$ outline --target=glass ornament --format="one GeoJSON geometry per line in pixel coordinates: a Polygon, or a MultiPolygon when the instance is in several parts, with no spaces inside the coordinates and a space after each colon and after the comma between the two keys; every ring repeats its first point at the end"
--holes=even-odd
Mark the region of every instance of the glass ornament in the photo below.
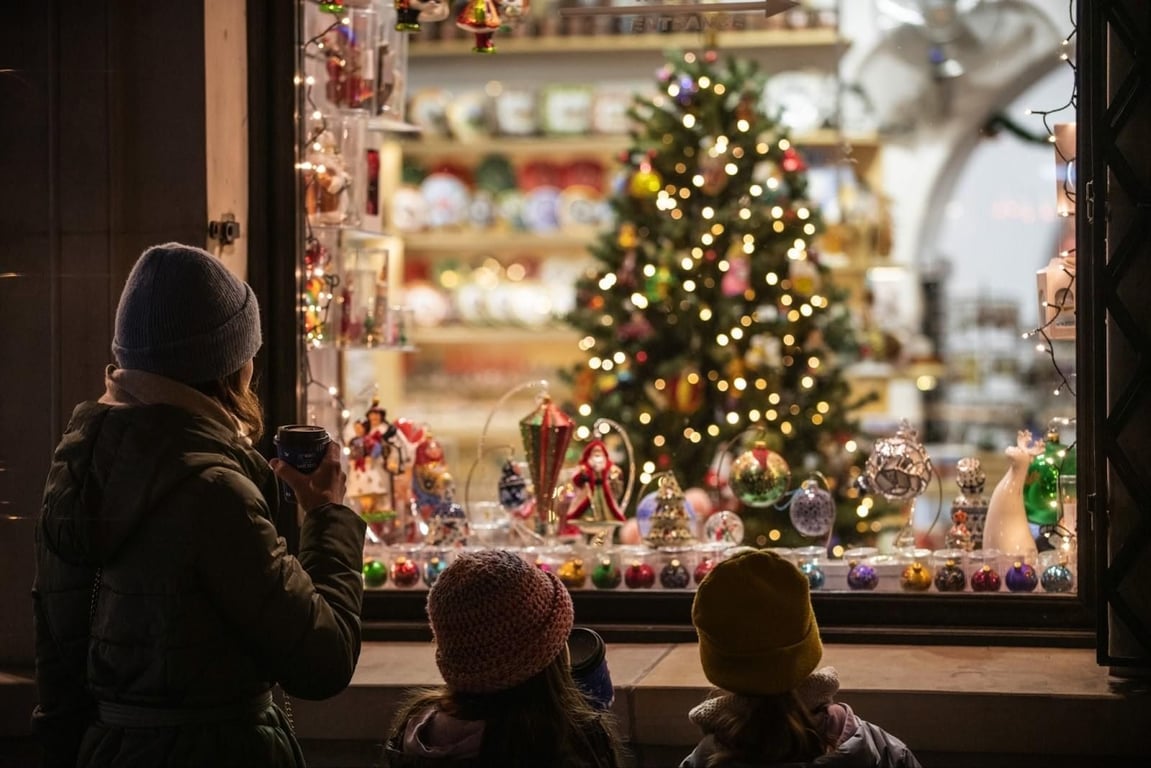
{"type": "Polygon", "coordinates": [[[1028,468],[1023,488],[1023,498],[1028,521],[1037,525],[1055,525],[1059,520],[1061,511],[1060,506],[1059,481],[1060,475],[1074,475],[1076,470],[1074,453],[1060,442],[1060,432],[1052,426],[1046,433],[1042,452],[1033,458],[1028,468]]]}
{"type": "Polygon", "coordinates": [[[933,582],[937,590],[941,592],[963,592],[966,586],[966,576],[961,566],[953,559],[946,559],[943,564],[937,567],[934,576],[933,582]]]}
{"type": "Polygon", "coordinates": [[[624,573],[624,580],[627,587],[631,589],[650,588],[654,585],[656,576],[651,566],[644,562],[635,559],[626,569],[624,573]]]}
{"type": "Polygon", "coordinates": [[[694,511],[690,508],[675,476],[670,471],[659,476],[657,489],[651,502],[652,507],[646,516],[648,530],[644,537],[647,544],[653,548],[682,546],[694,543],[695,537],[692,530],[695,516],[694,511]]]}
{"type": "Polygon", "coordinates": [[[593,570],[591,577],[593,585],[598,589],[615,589],[622,583],[622,574],[619,568],[610,557],[600,558],[600,560],[593,570]]]}
{"type": "Polygon", "coordinates": [[[710,556],[706,556],[699,561],[694,570],[693,575],[694,581],[696,585],[700,584],[705,577],[714,569],[717,563],[716,559],[710,556]]]}
{"type": "Polygon", "coordinates": [[[536,408],[518,423],[528,462],[528,467],[535,493],[536,513],[551,533],[558,524],[553,498],[568,446],[575,431],[575,422],[554,404],[549,395],[543,394],[536,408]]]}
{"type": "Polygon", "coordinates": [[[900,585],[903,590],[908,591],[919,592],[928,590],[932,583],[932,577],[930,573],[923,563],[916,560],[903,569],[900,578],[900,585]]]}
{"type": "Polygon", "coordinates": [[[791,477],[790,468],[785,459],[777,453],[770,450],[764,441],[756,441],[753,448],[741,454],[733,460],[729,476],[730,487],[740,501],[752,507],[766,507],[780,499],[789,486],[791,477]]]}
{"type": "Polygon", "coordinates": [[[890,501],[907,501],[915,499],[927,488],[933,473],[932,461],[922,443],[918,440],[917,433],[904,419],[894,436],[877,440],[863,470],[863,477],[869,491],[877,492],[890,501]]]}
{"type": "Polygon", "coordinates": [[[573,558],[564,562],[558,569],[557,576],[564,585],[570,589],[575,589],[582,588],[586,583],[588,579],[588,574],[582,559],[578,558],[573,558]]]}
{"type": "Polygon", "coordinates": [[[830,532],[836,516],[835,502],[829,491],[821,487],[816,478],[803,481],[799,490],[792,496],[789,506],[789,517],[796,530],[804,536],[817,537],[824,537],[830,532]]]}
{"type": "Polygon", "coordinates": [[[393,563],[391,571],[391,577],[394,584],[398,587],[407,588],[412,587],[419,583],[421,578],[420,570],[414,562],[404,556],[398,556],[393,563]]]}
{"type": "Polygon", "coordinates": [[[528,484],[519,468],[513,460],[509,458],[504,463],[501,469],[501,476],[498,483],[498,497],[500,505],[509,512],[517,511],[525,505],[529,499],[529,493],[528,484]]]}
{"type": "Polygon", "coordinates": [[[972,574],[971,579],[971,587],[974,592],[994,592],[1000,590],[1001,580],[999,575],[990,564],[985,564],[972,574]]]}
{"type": "Polygon", "coordinates": [[[447,566],[446,558],[436,555],[429,558],[424,567],[423,572],[424,583],[430,588],[434,585],[447,566]]]}
{"type": "Polygon", "coordinates": [[[1069,592],[1074,584],[1073,574],[1066,564],[1058,563],[1048,566],[1043,572],[1041,578],[1041,585],[1046,592],[1059,593],[1069,592]]]}
{"type": "Polygon", "coordinates": [[[853,590],[873,590],[877,588],[879,581],[879,575],[875,568],[869,564],[851,561],[849,565],[850,567],[847,576],[847,584],[853,590]]]}
{"type": "Polygon", "coordinates": [[[382,561],[371,559],[365,562],[363,566],[363,576],[365,586],[371,588],[377,588],[382,586],[386,583],[388,574],[387,567],[382,561]]]}
{"type": "Polygon", "coordinates": [[[682,589],[687,587],[690,583],[691,577],[686,567],[677,559],[673,559],[663,567],[659,577],[661,585],[666,589],[682,589]]]}
{"type": "Polygon", "coordinates": [[[814,562],[805,562],[800,567],[801,572],[808,578],[809,588],[813,590],[822,588],[826,579],[824,571],[814,562]]]}
{"type": "Polygon", "coordinates": [[[704,525],[704,532],[706,540],[710,542],[725,543],[736,545],[743,543],[745,532],[744,523],[738,514],[727,510],[721,510],[709,516],[704,525]]]}
{"type": "Polygon", "coordinates": [[[1004,580],[1009,591],[1016,592],[1033,592],[1040,581],[1034,568],[1030,563],[1016,560],[1006,573],[1004,580]]]}

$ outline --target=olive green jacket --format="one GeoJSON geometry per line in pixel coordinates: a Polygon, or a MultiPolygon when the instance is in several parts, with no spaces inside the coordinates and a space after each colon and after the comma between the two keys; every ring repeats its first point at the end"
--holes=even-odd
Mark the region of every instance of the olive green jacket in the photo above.
{"type": "Polygon", "coordinates": [[[89,401],[78,406],[53,457],[36,534],[37,571],[34,588],[38,701],[32,724],[45,743],[49,766],[302,766],[303,759],[283,713],[274,705],[255,718],[163,727],[126,728],[105,724],[97,714],[97,701],[143,708],[222,712],[279,684],[289,695],[316,700],[336,694],[350,682],[360,651],[364,522],[351,509],[329,504],[308,512],[301,527],[299,557],[291,557],[272,523],[277,503],[276,481],[265,460],[219,418],[164,403],[120,405],[89,401]]]}

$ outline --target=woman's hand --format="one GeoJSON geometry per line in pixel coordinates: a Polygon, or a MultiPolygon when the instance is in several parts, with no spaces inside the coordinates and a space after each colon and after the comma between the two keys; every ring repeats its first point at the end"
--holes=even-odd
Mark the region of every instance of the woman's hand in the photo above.
{"type": "Polygon", "coordinates": [[[311,474],[302,474],[293,467],[280,459],[274,458],[269,463],[275,475],[289,486],[295,494],[298,504],[305,513],[329,503],[342,504],[345,496],[347,478],[340,461],[341,446],[333,442],[329,446],[324,457],[316,469],[311,474]]]}

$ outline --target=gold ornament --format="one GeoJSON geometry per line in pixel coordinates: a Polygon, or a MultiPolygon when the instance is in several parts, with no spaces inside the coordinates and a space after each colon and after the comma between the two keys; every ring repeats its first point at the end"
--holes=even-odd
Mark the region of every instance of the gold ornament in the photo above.
{"type": "Polygon", "coordinates": [[[932,577],[928,569],[923,566],[923,564],[917,561],[912,563],[903,570],[900,579],[901,586],[904,590],[911,591],[926,591],[931,587],[932,581],[932,577]]]}
{"type": "Polygon", "coordinates": [[[570,589],[579,588],[584,587],[588,575],[583,563],[582,559],[577,558],[565,561],[558,569],[558,576],[562,583],[570,589]]]}
{"type": "Polygon", "coordinates": [[[647,199],[656,196],[663,185],[662,177],[652,168],[650,162],[642,162],[638,170],[632,176],[629,183],[629,193],[636,198],[647,199]]]}

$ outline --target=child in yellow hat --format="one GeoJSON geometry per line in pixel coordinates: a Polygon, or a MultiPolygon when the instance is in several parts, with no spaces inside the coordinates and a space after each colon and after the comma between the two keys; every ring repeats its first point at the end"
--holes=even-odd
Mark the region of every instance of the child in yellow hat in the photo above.
{"type": "Polygon", "coordinates": [[[847,705],[833,701],[839,685],[834,667],[817,668],[822,656],[822,643],[811,603],[808,580],[795,566],[769,551],[748,551],[718,564],[700,585],[693,602],[692,619],[698,635],[700,659],[706,678],[721,691],[691,710],[689,717],[705,735],[680,768],[738,768],[754,766],[850,766],[854,768],[920,768],[919,762],[905,744],[881,728],[857,717],[847,705]]]}

